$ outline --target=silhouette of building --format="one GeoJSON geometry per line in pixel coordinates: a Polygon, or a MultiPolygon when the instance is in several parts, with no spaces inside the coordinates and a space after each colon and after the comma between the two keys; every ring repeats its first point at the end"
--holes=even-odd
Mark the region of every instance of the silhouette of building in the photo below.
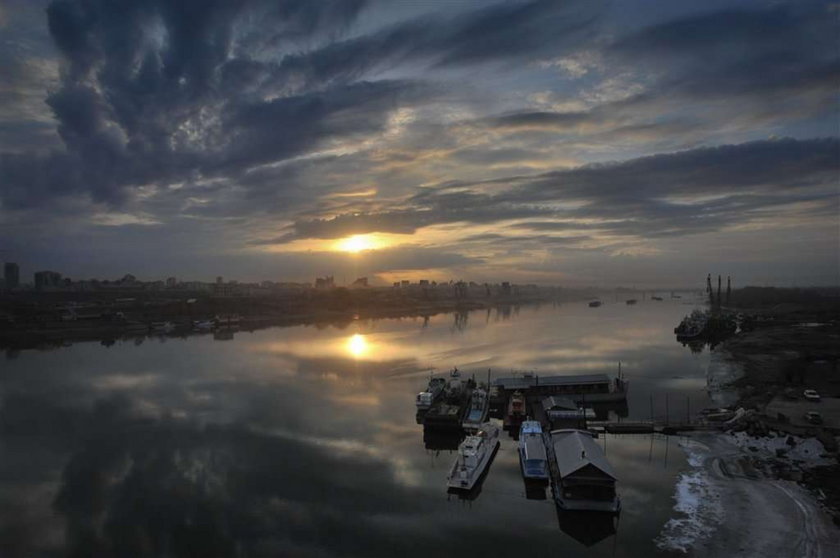
{"type": "Polygon", "coordinates": [[[327,289],[335,287],[334,276],[326,276],[322,278],[318,276],[315,281],[315,289],[327,289]]]}
{"type": "Polygon", "coordinates": [[[61,287],[61,281],[62,275],[58,272],[44,270],[46,271],[41,271],[35,272],[34,277],[35,286],[36,290],[43,290],[61,287]]]}
{"type": "Polygon", "coordinates": [[[177,278],[175,277],[170,277],[166,279],[166,287],[169,288],[173,288],[177,286],[177,278]]]}
{"type": "Polygon", "coordinates": [[[19,267],[17,263],[9,262],[4,263],[4,278],[5,288],[10,290],[15,289],[19,286],[19,267]]]}
{"type": "Polygon", "coordinates": [[[355,280],[351,285],[353,287],[367,287],[369,286],[367,277],[360,277],[355,280]]]}

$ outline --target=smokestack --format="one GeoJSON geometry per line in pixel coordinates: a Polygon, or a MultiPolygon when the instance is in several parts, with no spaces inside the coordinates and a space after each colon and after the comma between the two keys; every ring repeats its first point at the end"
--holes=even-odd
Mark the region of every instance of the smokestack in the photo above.
{"type": "Polygon", "coordinates": [[[727,305],[731,304],[730,303],[731,289],[731,278],[729,275],[727,278],[727,286],[726,297],[727,305]]]}

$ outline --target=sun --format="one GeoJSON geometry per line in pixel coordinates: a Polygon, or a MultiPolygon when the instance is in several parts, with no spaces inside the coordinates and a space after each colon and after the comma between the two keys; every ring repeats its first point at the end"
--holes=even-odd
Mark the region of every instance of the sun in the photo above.
{"type": "Polygon", "coordinates": [[[361,357],[368,351],[369,347],[364,335],[358,334],[354,334],[347,340],[347,350],[355,357],[361,357]]]}
{"type": "Polygon", "coordinates": [[[366,250],[370,250],[376,248],[378,244],[375,239],[368,235],[354,235],[339,241],[336,245],[336,249],[342,251],[356,253],[366,250]]]}

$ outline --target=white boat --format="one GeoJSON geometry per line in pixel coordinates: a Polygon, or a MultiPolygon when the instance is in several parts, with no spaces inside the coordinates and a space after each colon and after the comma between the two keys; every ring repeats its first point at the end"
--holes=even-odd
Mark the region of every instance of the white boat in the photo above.
{"type": "Polygon", "coordinates": [[[525,420],[521,426],[519,436],[519,450],[520,462],[524,479],[532,481],[545,482],[549,481],[549,475],[546,449],[541,424],[537,421],[525,420]]]}
{"type": "Polygon", "coordinates": [[[416,406],[418,410],[428,410],[432,405],[440,396],[443,392],[446,386],[446,380],[443,378],[431,378],[425,391],[418,393],[416,397],[416,406]]]}
{"type": "Polygon", "coordinates": [[[170,332],[175,329],[175,325],[169,321],[163,322],[152,322],[150,327],[153,332],[170,332]]]}
{"type": "Polygon", "coordinates": [[[199,321],[193,321],[193,328],[197,330],[204,331],[209,331],[215,327],[215,322],[212,320],[203,320],[199,321]]]}
{"type": "Polygon", "coordinates": [[[450,489],[463,490],[471,490],[487,469],[494,454],[499,445],[499,428],[491,423],[484,423],[475,434],[467,436],[458,448],[458,455],[447,478],[447,484],[450,489]]]}
{"type": "Polygon", "coordinates": [[[489,396],[487,391],[480,387],[472,391],[469,406],[461,426],[466,430],[478,429],[487,419],[489,408],[489,396]]]}

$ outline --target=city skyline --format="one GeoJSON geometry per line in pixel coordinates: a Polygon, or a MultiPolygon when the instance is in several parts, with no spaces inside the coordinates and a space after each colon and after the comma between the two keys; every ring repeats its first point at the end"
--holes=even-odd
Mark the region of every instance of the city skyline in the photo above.
{"type": "Polygon", "coordinates": [[[738,277],[738,285],[836,285],[840,279],[840,133],[838,129],[838,9],[830,2],[711,1],[706,3],[513,1],[505,2],[389,3],[366,1],[204,3],[130,0],[122,3],[12,0],[0,7],[0,67],[8,78],[0,90],[0,218],[5,232],[0,259],[20,263],[23,278],[44,269],[75,278],[134,276],[306,281],[322,275],[369,277],[380,284],[425,278],[579,286],[699,287],[708,272],[738,277]]]}

